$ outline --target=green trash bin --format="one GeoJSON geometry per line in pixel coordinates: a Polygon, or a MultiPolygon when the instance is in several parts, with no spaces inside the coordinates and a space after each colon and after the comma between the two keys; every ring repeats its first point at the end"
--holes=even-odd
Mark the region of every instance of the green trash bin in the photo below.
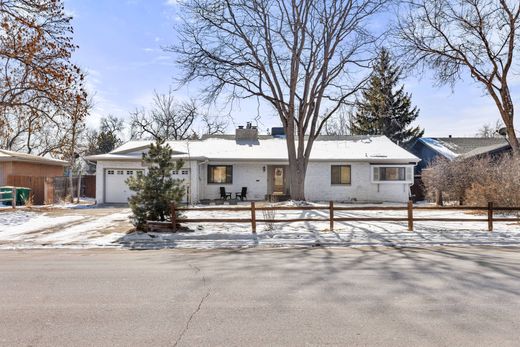
{"type": "Polygon", "coordinates": [[[28,200],[29,200],[31,191],[31,188],[23,187],[16,187],[16,203],[18,206],[25,205],[28,200]]]}
{"type": "MultiPolygon", "coordinates": [[[[19,206],[25,205],[28,199],[30,198],[31,188],[21,187],[16,187],[16,205],[19,206]]],[[[5,200],[7,201],[2,201],[3,205],[12,206],[12,194],[13,186],[4,186],[0,188],[0,192],[2,192],[0,200],[5,200]]]]}

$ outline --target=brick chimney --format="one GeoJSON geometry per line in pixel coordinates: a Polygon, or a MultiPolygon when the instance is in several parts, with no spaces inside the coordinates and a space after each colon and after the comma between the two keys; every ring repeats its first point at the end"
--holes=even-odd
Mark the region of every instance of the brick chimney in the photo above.
{"type": "Polygon", "coordinates": [[[247,122],[246,126],[238,126],[235,133],[235,139],[238,141],[257,141],[258,139],[258,130],[256,126],[252,126],[251,122],[247,122]]]}

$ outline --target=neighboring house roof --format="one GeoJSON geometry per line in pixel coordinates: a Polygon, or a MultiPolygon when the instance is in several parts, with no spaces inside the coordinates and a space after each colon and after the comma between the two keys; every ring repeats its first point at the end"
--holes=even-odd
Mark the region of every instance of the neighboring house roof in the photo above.
{"type": "Polygon", "coordinates": [[[443,138],[420,138],[419,141],[446,158],[450,160],[457,158],[468,158],[510,148],[509,144],[505,138],[489,138],[467,137],[447,137],[443,138]]]}
{"type": "Polygon", "coordinates": [[[44,157],[23,153],[0,149],[0,161],[14,161],[29,162],[41,164],[52,165],[67,166],[69,162],[62,160],[44,157]]]}
{"type": "MultiPolygon", "coordinates": [[[[258,140],[253,141],[241,140],[235,140],[234,134],[217,136],[205,137],[200,140],[178,141],[168,141],[174,152],[174,157],[206,160],[240,160],[287,161],[288,155],[286,143],[286,139],[267,136],[259,136],[258,140]]],[[[385,136],[321,136],[314,142],[310,158],[311,161],[332,161],[341,160],[387,162],[396,161],[418,162],[420,159],[395,144],[385,136]]],[[[133,160],[140,159],[139,153],[146,149],[153,141],[129,141],[108,154],[91,156],[86,158],[93,161],[104,160],[133,160]]]]}

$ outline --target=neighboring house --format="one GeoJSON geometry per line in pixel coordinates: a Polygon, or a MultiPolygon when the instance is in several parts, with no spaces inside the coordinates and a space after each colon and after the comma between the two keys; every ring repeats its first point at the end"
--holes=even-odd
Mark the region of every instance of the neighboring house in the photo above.
{"type": "Polygon", "coordinates": [[[449,160],[460,159],[464,159],[486,155],[496,155],[511,151],[511,147],[505,138],[490,138],[468,137],[450,137],[440,138],[419,138],[409,150],[422,160],[416,167],[416,174],[420,174],[423,169],[427,167],[436,157],[442,157],[449,160]]]}
{"type": "Polygon", "coordinates": [[[0,186],[9,185],[9,176],[43,177],[63,176],[64,172],[64,168],[69,164],[66,161],[22,153],[0,149],[0,186]]]}
{"type": "MultiPolygon", "coordinates": [[[[247,200],[263,200],[272,195],[285,195],[289,193],[288,159],[286,141],[276,130],[272,135],[259,136],[256,127],[238,128],[235,135],[204,136],[201,140],[173,141],[168,142],[173,150],[175,159],[184,159],[184,169],[174,173],[174,177],[183,179],[187,188],[187,202],[196,203],[203,199],[219,199],[221,186],[234,195],[247,186],[247,200]]],[[[385,201],[404,202],[408,200],[413,179],[413,168],[420,159],[393,143],[384,136],[323,136],[316,140],[313,146],[306,177],[305,193],[308,200],[319,201],[367,201],[376,202],[385,201]]],[[[137,175],[146,171],[142,164],[142,153],[148,149],[151,141],[131,141],[107,154],[89,156],[88,160],[97,162],[96,183],[96,199],[98,203],[126,203],[132,193],[125,182],[131,176],[137,175]]]]}

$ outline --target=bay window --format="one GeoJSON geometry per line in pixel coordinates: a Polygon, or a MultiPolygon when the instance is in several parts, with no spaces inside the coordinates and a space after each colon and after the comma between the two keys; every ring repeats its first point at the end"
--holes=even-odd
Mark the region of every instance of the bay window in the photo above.
{"type": "Polygon", "coordinates": [[[377,183],[380,182],[390,182],[409,183],[413,183],[413,166],[381,166],[372,166],[372,181],[377,183]]]}

